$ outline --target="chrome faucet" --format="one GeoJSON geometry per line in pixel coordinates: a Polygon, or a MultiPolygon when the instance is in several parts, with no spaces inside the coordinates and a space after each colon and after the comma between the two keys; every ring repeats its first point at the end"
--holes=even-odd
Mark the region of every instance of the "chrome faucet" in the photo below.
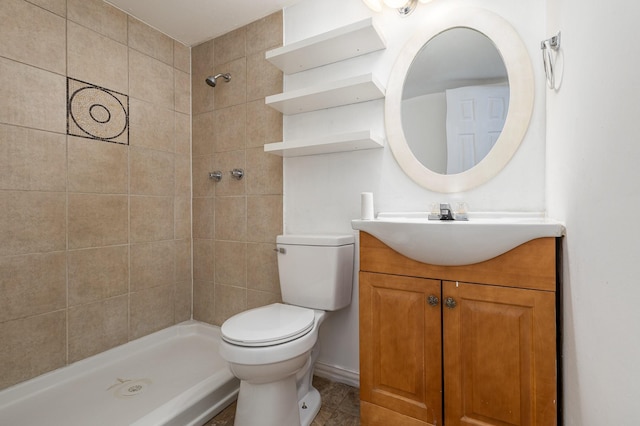
{"type": "Polygon", "coordinates": [[[438,208],[438,204],[432,204],[432,209],[428,216],[428,220],[454,221],[464,221],[468,220],[468,217],[465,203],[459,203],[460,210],[458,213],[454,213],[449,203],[440,203],[438,208]]]}
{"type": "Polygon", "coordinates": [[[455,220],[454,215],[452,211],[449,203],[440,203],[440,220],[455,220]]]}

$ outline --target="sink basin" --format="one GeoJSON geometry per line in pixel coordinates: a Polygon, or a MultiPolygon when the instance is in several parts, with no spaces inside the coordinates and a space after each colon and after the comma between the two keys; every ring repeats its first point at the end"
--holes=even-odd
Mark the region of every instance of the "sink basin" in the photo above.
{"type": "Polygon", "coordinates": [[[394,213],[378,213],[377,219],[370,220],[352,219],[352,228],[369,233],[396,251],[414,260],[425,263],[450,266],[473,264],[491,259],[533,239],[544,237],[558,237],[564,235],[565,229],[564,224],[545,217],[541,214],[505,213],[469,213],[469,221],[447,221],[429,220],[426,212],[410,212],[394,213]]]}

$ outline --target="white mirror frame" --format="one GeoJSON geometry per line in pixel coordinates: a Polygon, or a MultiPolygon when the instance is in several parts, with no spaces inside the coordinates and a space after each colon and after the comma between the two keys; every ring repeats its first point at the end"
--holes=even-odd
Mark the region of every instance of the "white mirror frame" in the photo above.
{"type": "Polygon", "coordinates": [[[392,69],[386,93],[385,108],[385,121],[388,143],[399,165],[410,178],[425,188],[442,193],[462,192],[484,184],[500,172],[510,160],[517,150],[527,131],[532,114],[534,99],[534,79],[531,61],[526,48],[515,29],[502,17],[485,9],[470,7],[455,7],[439,13],[429,14],[419,30],[403,48],[392,69]],[[481,32],[494,42],[503,59],[507,70],[510,89],[510,102],[503,131],[490,152],[475,166],[461,173],[449,175],[436,173],[425,167],[413,154],[407,142],[402,125],[402,95],[405,78],[414,58],[428,41],[442,32],[457,27],[465,27],[481,32]]]}

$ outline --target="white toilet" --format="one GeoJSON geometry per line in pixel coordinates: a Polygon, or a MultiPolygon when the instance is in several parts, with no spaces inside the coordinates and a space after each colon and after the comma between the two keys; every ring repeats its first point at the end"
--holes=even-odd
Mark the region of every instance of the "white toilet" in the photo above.
{"type": "Polygon", "coordinates": [[[277,237],[278,265],[282,298],[286,304],[277,303],[243,312],[228,319],[221,327],[222,338],[220,352],[223,358],[229,362],[231,370],[241,381],[235,419],[235,426],[308,426],[320,409],[321,402],[319,393],[311,384],[314,364],[319,350],[317,342],[319,328],[326,315],[325,311],[334,311],[350,305],[353,279],[354,235],[282,235],[277,237]]]}

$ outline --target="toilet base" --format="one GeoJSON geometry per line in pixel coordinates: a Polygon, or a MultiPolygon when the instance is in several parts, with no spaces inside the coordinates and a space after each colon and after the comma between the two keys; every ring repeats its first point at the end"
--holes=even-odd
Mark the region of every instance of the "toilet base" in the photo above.
{"type": "Polygon", "coordinates": [[[299,411],[300,415],[300,422],[301,426],[310,426],[313,420],[318,413],[321,407],[321,399],[320,394],[315,388],[311,387],[308,393],[301,399],[298,402],[299,411]]]}
{"type": "Polygon", "coordinates": [[[299,412],[296,402],[296,387],[295,374],[284,379],[274,382],[259,384],[241,381],[236,410],[234,426],[297,426],[301,425],[299,412]]]}

